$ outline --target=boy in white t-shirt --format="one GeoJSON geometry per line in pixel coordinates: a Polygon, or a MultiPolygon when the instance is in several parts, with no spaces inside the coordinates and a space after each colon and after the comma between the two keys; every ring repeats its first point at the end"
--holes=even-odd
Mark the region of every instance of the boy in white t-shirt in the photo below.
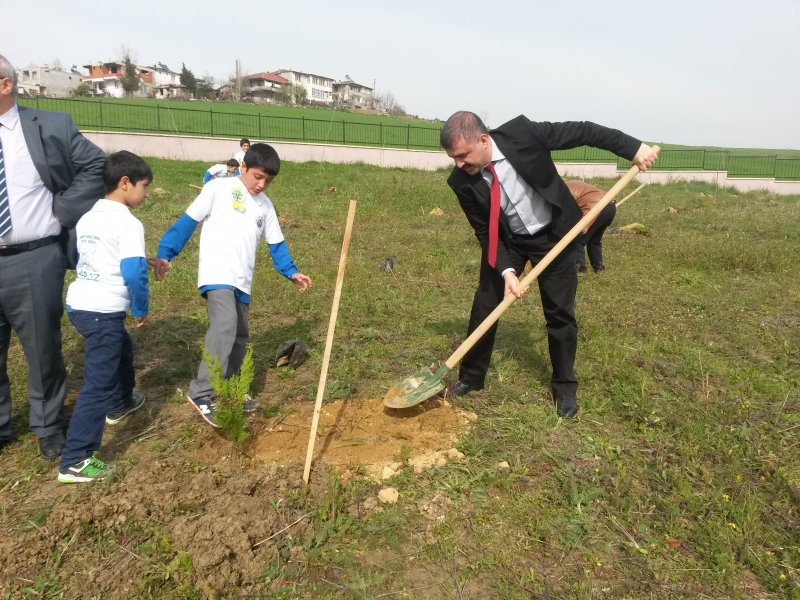
{"type": "Polygon", "coordinates": [[[204,175],[203,182],[204,185],[213,179],[237,176],[240,162],[234,159],[230,159],[226,164],[216,164],[209,168],[204,175]]]}
{"type": "Polygon", "coordinates": [[[246,138],[242,138],[240,142],[240,151],[235,153],[233,158],[238,161],[239,165],[243,160],[245,155],[250,146],[250,140],[246,138]]]}
{"type": "MultiPolygon", "coordinates": [[[[312,286],[311,279],[298,271],[289,253],[272,202],[262,193],[280,171],[280,158],[270,145],[258,143],[251,146],[243,160],[240,177],[215,180],[206,185],[184,214],[164,235],[159,244],[155,266],[156,280],[162,280],[168,272],[170,263],[182,250],[199,223],[203,223],[200,241],[198,284],[201,295],[206,298],[210,324],[205,340],[205,347],[219,360],[224,376],[229,377],[239,371],[244,357],[249,334],[248,317],[252,281],[258,244],[262,239],[267,242],[276,270],[297,285],[302,292],[312,286]]],[[[207,366],[201,362],[197,377],[190,384],[187,399],[206,421],[216,427],[213,391],[207,366]]]]}
{"type": "Polygon", "coordinates": [[[79,259],[76,269],[76,279],[67,289],[66,306],[69,319],[85,340],[84,381],[72,415],[59,467],[58,481],[64,483],[90,482],[105,479],[114,469],[92,455],[100,448],[105,424],[114,425],[144,404],[144,395],[134,391],[135,381],[133,342],[125,327],[127,310],[138,319],[137,328],[146,323],[148,310],[148,265],[145,256],[144,232],[142,224],[130,213],[130,209],[138,207],[147,197],[147,188],[153,177],[150,167],[138,156],[126,151],[120,151],[108,157],[102,174],[107,198],[99,200],[79,221],[76,228],[79,259]]]}

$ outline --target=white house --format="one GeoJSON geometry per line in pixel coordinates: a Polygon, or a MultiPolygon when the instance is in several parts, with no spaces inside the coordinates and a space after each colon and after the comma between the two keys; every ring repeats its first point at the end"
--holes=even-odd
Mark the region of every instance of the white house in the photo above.
{"type": "Polygon", "coordinates": [[[333,79],[328,77],[297,71],[290,69],[281,69],[274,73],[286,79],[292,84],[300,85],[306,89],[308,100],[317,103],[328,104],[333,101],[333,79]]]}
{"type": "Polygon", "coordinates": [[[373,89],[367,86],[356,83],[348,78],[344,81],[333,83],[333,100],[334,104],[359,108],[367,108],[372,106],[373,102],[373,89]]]}
{"type": "MultiPolygon", "coordinates": [[[[101,62],[84,65],[85,69],[89,70],[89,75],[83,77],[83,81],[89,85],[94,95],[105,95],[117,98],[123,98],[125,93],[119,79],[123,73],[124,63],[117,61],[101,62]]],[[[142,67],[137,65],[136,69],[139,81],[140,87],[133,95],[137,97],[146,97],[150,95],[153,85],[154,69],[150,67],[142,67]]]]}
{"type": "Polygon", "coordinates": [[[162,98],[182,96],[185,94],[185,87],[180,82],[180,74],[172,71],[163,63],[157,62],[155,66],[148,67],[152,72],[152,85],[156,98],[162,98]]]}

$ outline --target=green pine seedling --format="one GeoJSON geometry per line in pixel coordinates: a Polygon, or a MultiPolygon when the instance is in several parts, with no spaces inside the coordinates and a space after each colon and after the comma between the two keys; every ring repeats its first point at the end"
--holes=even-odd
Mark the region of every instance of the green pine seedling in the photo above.
{"type": "Polygon", "coordinates": [[[252,357],[252,345],[248,345],[239,373],[225,379],[219,360],[204,348],[203,353],[203,359],[209,370],[209,379],[213,388],[217,404],[216,420],[223,430],[227,432],[238,446],[242,446],[248,435],[243,409],[245,400],[254,379],[254,365],[252,357]]]}

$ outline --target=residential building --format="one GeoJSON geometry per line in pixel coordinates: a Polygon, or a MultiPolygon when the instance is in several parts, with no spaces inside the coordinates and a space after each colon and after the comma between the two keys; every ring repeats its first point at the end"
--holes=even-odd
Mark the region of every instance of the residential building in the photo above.
{"type": "Polygon", "coordinates": [[[288,80],[289,83],[302,86],[306,89],[308,101],[327,105],[333,101],[333,79],[328,77],[297,71],[290,69],[281,69],[274,73],[288,80]]]}
{"type": "MultiPolygon", "coordinates": [[[[84,65],[85,69],[89,70],[89,75],[84,76],[83,81],[89,85],[94,95],[105,95],[118,98],[124,97],[125,93],[119,79],[123,75],[124,63],[117,61],[101,62],[84,65]]],[[[135,65],[140,84],[139,88],[133,95],[137,97],[146,97],[152,94],[155,68],[135,65]]]]}
{"type": "Polygon", "coordinates": [[[148,67],[151,71],[153,76],[152,80],[153,82],[152,86],[155,93],[156,98],[182,97],[186,95],[186,88],[180,82],[180,74],[172,71],[163,63],[157,62],[155,66],[148,67]]]}
{"type": "Polygon", "coordinates": [[[40,66],[17,70],[18,78],[18,86],[21,93],[36,96],[65,97],[73,95],[75,89],[82,81],[83,75],[75,69],[69,72],[51,67],[47,63],[40,66]]]}
{"type": "Polygon", "coordinates": [[[332,90],[332,98],[334,104],[348,107],[361,108],[373,107],[373,88],[353,82],[349,79],[333,83],[332,90]]]}
{"type": "Polygon", "coordinates": [[[259,103],[273,103],[279,100],[282,86],[290,84],[289,80],[274,73],[262,72],[244,76],[246,90],[243,95],[251,97],[254,102],[259,103]]]}

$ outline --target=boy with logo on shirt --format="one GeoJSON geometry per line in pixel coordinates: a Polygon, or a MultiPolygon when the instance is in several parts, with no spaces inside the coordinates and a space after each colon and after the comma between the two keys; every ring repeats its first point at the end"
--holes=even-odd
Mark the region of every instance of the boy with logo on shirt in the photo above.
{"type": "MultiPolygon", "coordinates": [[[[201,221],[203,226],[201,231],[198,282],[200,294],[206,298],[210,324],[205,339],[205,347],[219,360],[224,376],[229,377],[238,372],[244,358],[249,335],[248,316],[252,280],[258,244],[262,238],[268,244],[275,269],[297,285],[302,292],[312,286],[311,279],[298,271],[289,253],[272,202],[262,193],[279,173],[280,160],[275,150],[267,144],[259,143],[251,145],[243,159],[240,177],[210,181],[187,209],[185,214],[165,233],[159,244],[155,267],[156,279],[160,281],[167,275],[170,263],[181,251],[201,221]]],[[[216,427],[213,391],[207,366],[201,362],[197,376],[190,384],[187,399],[206,421],[216,427]]]]}
{"type": "Polygon", "coordinates": [[[234,158],[240,165],[245,155],[250,146],[250,142],[248,138],[244,138],[240,141],[240,145],[241,151],[236,152],[233,158],[234,158]]]}
{"type": "Polygon", "coordinates": [[[73,412],[59,467],[58,481],[64,483],[79,483],[103,480],[114,469],[92,455],[100,448],[105,425],[115,425],[144,404],[144,395],[134,390],[135,381],[133,341],[124,326],[128,309],[138,320],[137,328],[146,323],[148,311],[148,264],[146,260],[143,225],[129,212],[147,199],[147,188],[153,177],[150,167],[138,156],[125,150],[107,157],[103,172],[106,197],[98,201],[79,221],[76,229],[79,257],[76,269],[76,280],[69,286],[66,299],[68,318],[85,340],[84,382],[73,412]]]}
{"type": "Polygon", "coordinates": [[[238,175],[238,169],[240,165],[240,162],[234,159],[230,159],[226,164],[216,164],[209,168],[204,175],[203,182],[204,185],[214,179],[228,177],[232,177],[238,175]]]}

